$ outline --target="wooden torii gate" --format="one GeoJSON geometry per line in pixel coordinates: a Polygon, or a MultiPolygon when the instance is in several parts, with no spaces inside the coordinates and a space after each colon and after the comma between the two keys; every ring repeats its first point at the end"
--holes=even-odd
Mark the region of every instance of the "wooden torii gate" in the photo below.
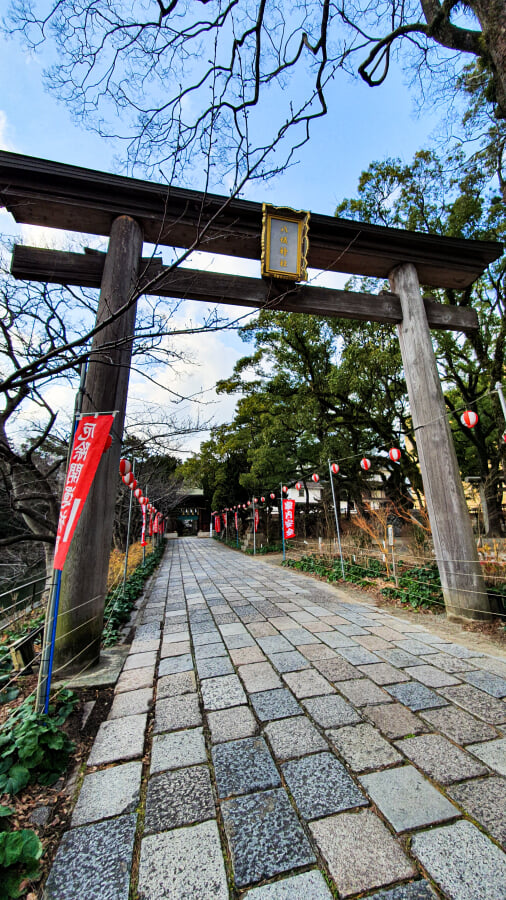
{"type": "Polygon", "coordinates": [[[61,614],[54,665],[69,672],[98,661],[113,514],[135,320],[135,299],[143,293],[220,303],[396,324],[399,338],[435,550],[448,616],[454,619],[484,618],[490,610],[447,418],[429,328],[470,331],[477,327],[476,311],[423,300],[419,285],[460,289],[468,287],[503,250],[499,243],[445,238],[311,214],[307,265],[316,269],[389,278],[392,292],[376,295],[298,285],[163,266],[158,258],[141,259],[143,242],[260,260],[263,205],[90,170],[0,151],[0,202],[17,222],[109,236],[108,254],[63,252],[15,246],[11,271],[19,279],[101,288],[96,323],[108,323],[95,334],[89,360],[83,412],[119,410],[112,447],[102,461],[80,520],[63,574],[61,614]]]}

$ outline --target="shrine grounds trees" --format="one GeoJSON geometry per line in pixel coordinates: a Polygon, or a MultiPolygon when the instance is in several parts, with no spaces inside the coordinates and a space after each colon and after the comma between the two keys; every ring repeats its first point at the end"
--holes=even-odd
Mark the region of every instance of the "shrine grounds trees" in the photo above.
{"type": "Polygon", "coordinates": [[[309,141],[311,121],[325,114],[335,95],[337,73],[357,75],[372,87],[381,85],[389,73],[391,61],[399,56],[409,80],[452,94],[465,64],[475,62],[489,102],[499,116],[506,117],[506,11],[503,0],[339,0],[335,2],[310,0],[297,4],[244,0],[203,0],[142,3],[112,0],[105,6],[93,0],[34,0],[28,3],[12,0],[4,28],[19,35],[35,50],[50,42],[54,60],[46,72],[47,85],[77,115],[103,135],[121,137],[131,166],[142,164],[150,168],[165,163],[170,182],[179,179],[188,167],[203,167],[205,183],[218,183],[224,176],[235,189],[248,178],[263,178],[283,170],[293,158],[298,146],[309,141]]]}

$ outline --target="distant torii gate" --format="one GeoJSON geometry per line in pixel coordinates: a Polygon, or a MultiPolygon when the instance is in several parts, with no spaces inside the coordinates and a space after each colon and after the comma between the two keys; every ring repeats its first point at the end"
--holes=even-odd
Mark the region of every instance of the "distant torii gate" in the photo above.
{"type": "Polygon", "coordinates": [[[426,499],[447,611],[452,619],[486,618],[489,606],[448,421],[429,331],[430,327],[467,332],[477,328],[476,311],[422,300],[419,283],[435,287],[461,289],[469,286],[502,251],[502,244],[445,238],[311,214],[308,265],[316,269],[388,278],[393,292],[373,295],[182,269],[163,267],[159,259],[141,260],[143,242],[255,259],[261,259],[262,204],[162,185],[0,151],[0,203],[10,211],[17,222],[109,236],[108,254],[72,253],[15,246],[11,271],[19,279],[101,288],[96,323],[112,320],[94,337],[87,374],[83,412],[118,410],[113,445],[102,461],[82,515],[63,573],[62,605],[63,623],[57,635],[55,666],[70,672],[98,661],[113,514],[135,320],[135,297],[143,293],[393,324],[397,325],[426,499]]]}

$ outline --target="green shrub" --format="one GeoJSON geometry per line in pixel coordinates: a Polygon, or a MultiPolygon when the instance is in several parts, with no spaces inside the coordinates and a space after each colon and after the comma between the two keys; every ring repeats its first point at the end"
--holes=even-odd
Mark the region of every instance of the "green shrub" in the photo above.
{"type": "Polygon", "coordinates": [[[52,785],[67,768],[69,755],[75,747],[61,727],[74,708],[77,698],[71,691],[64,690],[59,693],[57,706],[50,705],[48,715],[37,714],[34,710],[34,697],[29,697],[14,711],[8,720],[0,736],[0,793],[17,794],[26,784],[37,782],[44,785],[52,785]]]}
{"type": "Polygon", "coordinates": [[[142,594],[145,582],[157,567],[164,553],[165,544],[161,542],[146,559],[145,563],[138,566],[126,581],[124,591],[122,585],[107,594],[104,616],[105,624],[102,638],[103,646],[110,646],[118,642],[122,626],[128,622],[132,610],[138,597],[142,594]]]}
{"type": "Polygon", "coordinates": [[[5,806],[0,806],[0,898],[18,898],[25,892],[20,888],[20,884],[27,879],[34,880],[40,877],[39,860],[42,854],[42,844],[35,832],[28,829],[13,832],[5,830],[4,824],[13,811],[5,806]]]}

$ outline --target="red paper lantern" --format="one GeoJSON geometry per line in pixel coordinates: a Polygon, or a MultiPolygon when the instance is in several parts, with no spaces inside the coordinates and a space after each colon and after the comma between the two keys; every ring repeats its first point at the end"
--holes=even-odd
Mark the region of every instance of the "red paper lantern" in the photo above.
{"type": "Polygon", "coordinates": [[[251,506],[251,501],[247,501],[247,506],[251,506]]]}
{"type": "Polygon", "coordinates": [[[254,499],[254,503],[257,504],[258,504],[258,498],[255,497],[254,499]]]}
{"type": "Polygon", "coordinates": [[[133,481],[134,481],[134,477],[132,472],[130,472],[122,476],[122,481],[123,479],[124,484],[130,487],[133,481]]]}
{"type": "Polygon", "coordinates": [[[284,485],[282,489],[283,493],[287,494],[288,492],[288,488],[289,487],[285,486],[284,485]]]}
{"type": "Polygon", "coordinates": [[[366,458],[362,458],[360,464],[361,468],[365,471],[369,470],[371,466],[371,464],[370,460],[366,458]]]}
{"type": "Polygon", "coordinates": [[[134,495],[139,501],[142,496],[142,492],[141,488],[136,488],[134,491],[134,495]]]}
{"type": "Polygon", "coordinates": [[[265,503],[265,497],[263,496],[261,496],[260,501],[261,499],[261,503],[265,503]]]}
{"type": "Polygon", "coordinates": [[[389,457],[392,461],[397,462],[400,460],[401,456],[401,451],[397,448],[391,448],[388,453],[389,457]]]}
{"type": "Polygon", "coordinates": [[[125,476],[131,472],[132,468],[130,461],[126,459],[122,458],[119,464],[119,469],[121,476],[125,476]]]}
{"type": "Polygon", "coordinates": [[[275,495],[274,493],[270,493],[270,499],[274,500],[275,499],[275,495]]]}
{"type": "Polygon", "coordinates": [[[303,489],[303,485],[300,481],[295,484],[296,491],[297,490],[299,491],[303,489]]]}
{"type": "Polygon", "coordinates": [[[320,479],[318,474],[317,473],[313,473],[311,477],[312,477],[313,482],[318,483],[320,479]]]}
{"type": "Polygon", "coordinates": [[[331,470],[333,474],[337,474],[339,471],[340,466],[336,463],[332,463],[331,466],[331,470]]]}
{"type": "Polygon", "coordinates": [[[469,428],[473,428],[477,424],[478,420],[478,415],[474,411],[470,410],[466,410],[462,415],[460,420],[462,424],[469,428]]]}

